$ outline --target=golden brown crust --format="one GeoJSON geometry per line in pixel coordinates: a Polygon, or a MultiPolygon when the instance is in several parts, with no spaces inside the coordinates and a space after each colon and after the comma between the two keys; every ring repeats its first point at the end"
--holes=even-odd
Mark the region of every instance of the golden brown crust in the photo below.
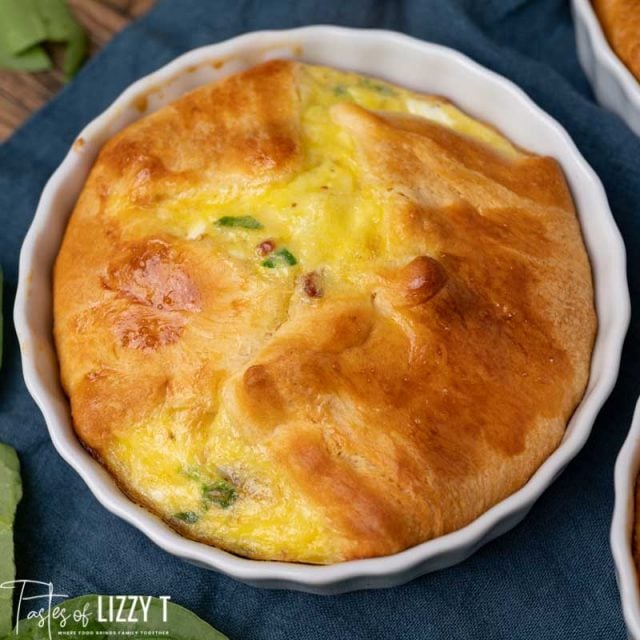
{"type": "MultiPolygon", "coordinates": [[[[70,396],[75,427],[82,441],[104,459],[114,438],[159,411],[188,411],[187,427],[201,438],[205,418],[224,409],[241,439],[267,455],[294,492],[330,521],[336,543],[326,562],[391,553],[462,526],[522,486],[560,442],[567,421],[585,390],[596,326],[590,270],[568,188],[556,161],[527,154],[511,159],[470,138],[421,118],[395,113],[375,113],[350,102],[333,106],[330,118],[354,143],[363,186],[389,196],[383,232],[396,248],[397,260],[371,264],[366,286],[337,290],[313,264],[297,286],[308,298],[295,305],[293,289],[263,290],[255,284],[255,267],[220,253],[205,237],[194,239],[148,232],[137,216],[160,215],[165,196],[206,184],[213,194],[283,183],[306,162],[302,145],[297,64],[275,61],[197,91],[118,134],[103,148],[72,215],[56,265],[54,283],[55,330],[64,387],[70,396]],[[127,219],[118,214],[129,206],[135,212],[127,219]]],[[[154,503],[120,477],[127,491],[152,508],[154,503]]],[[[239,546],[227,540],[207,540],[235,551],[239,546]]],[[[243,552],[254,557],[267,557],[258,548],[243,552]]],[[[184,534],[203,537],[173,522],[184,534]]]]}
{"type": "Polygon", "coordinates": [[[636,78],[640,81],[640,6],[636,0],[592,0],[594,8],[599,19],[606,37],[617,55],[625,64],[636,78]]]}

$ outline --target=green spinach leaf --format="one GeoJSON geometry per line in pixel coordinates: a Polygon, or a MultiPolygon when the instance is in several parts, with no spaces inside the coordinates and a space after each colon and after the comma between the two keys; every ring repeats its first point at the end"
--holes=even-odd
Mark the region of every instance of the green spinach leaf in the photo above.
{"type": "Polygon", "coordinates": [[[237,227],[249,229],[262,229],[263,225],[255,218],[247,215],[248,216],[224,216],[218,219],[216,223],[218,226],[231,227],[237,227]]]}
{"type": "Polygon", "coordinates": [[[41,45],[46,42],[65,43],[63,70],[68,79],[77,71],[84,58],[87,47],[87,39],[84,31],[74,17],[65,0],[0,0],[0,15],[3,19],[0,23],[0,66],[15,70],[30,71],[46,70],[52,66],[51,60],[41,45]]]}
{"type": "MultiPolygon", "coordinates": [[[[13,526],[16,509],[22,495],[22,487],[20,475],[19,461],[15,450],[7,445],[0,444],[0,584],[13,582],[15,578],[15,571],[13,533],[13,526]]],[[[12,596],[13,590],[8,588],[0,588],[0,639],[11,631],[12,623],[12,596]]]]}

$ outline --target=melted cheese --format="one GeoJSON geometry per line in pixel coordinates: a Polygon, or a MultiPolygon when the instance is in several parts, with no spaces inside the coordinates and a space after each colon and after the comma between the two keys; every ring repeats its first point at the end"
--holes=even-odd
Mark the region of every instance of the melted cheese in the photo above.
{"type": "Polygon", "coordinates": [[[300,263],[299,271],[308,271],[323,267],[347,281],[357,280],[370,260],[393,260],[396,252],[392,226],[385,224],[384,212],[390,199],[398,196],[370,186],[361,177],[353,142],[348,133],[331,119],[330,107],[341,102],[353,102],[372,111],[407,113],[426,118],[486,144],[509,157],[518,157],[519,151],[495,130],[471,118],[443,99],[429,96],[421,96],[379,80],[322,67],[304,66],[302,70],[302,132],[305,158],[304,169],[289,182],[251,189],[210,190],[203,186],[174,194],[150,215],[125,200],[117,204],[118,215],[127,216],[129,226],[136,219],[142,236],[157,232],[191,239],[209,236],[220,253],[250,262],[255,268],[255,278],[269,280],[282,274],[263,269],[255,254],[255,244],[266,237],[277,239],[278,246],[286,246],[300,263]],[[216,226],[216,221],[225,216],[240,216],[251,215],[264,226],[260,231],[216,226]]]}

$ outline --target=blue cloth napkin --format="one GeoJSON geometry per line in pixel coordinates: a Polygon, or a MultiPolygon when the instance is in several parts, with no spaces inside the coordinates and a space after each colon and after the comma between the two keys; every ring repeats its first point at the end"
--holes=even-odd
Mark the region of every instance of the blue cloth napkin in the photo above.
{"type": "Polygon", "coordinates": [[[341,639],[548,639],[605,640],[625,638],[608,539],[613,502],[613,465],[630,423],[633,404],[640,390],[638,313],[640,302],[640,142],[620,119],[597,106],[577,61],[569,5],[565,0],[388,0],[300,0],[294,3],[281,0],[161,0],[152,12],[120,34],[51,102],[0,148],[0,260],[5,272],[5,355],[0,377],[0,440],[16,446],[23,464],[25,495],[17,516],[17,565],[19,577],[53,582],[57,590],[76,596],[87,592],[167,595],[202,616],[235,640],[336,638],[341,639]],[[159,550],[138,531],[108,513],[54,451],[41,416],[23,385],[17,343],[10,319],[17,278],[19,248],[34,213],[41,189],[81,128],[104,109],[127,85],[187,50],[256,29],[291,27],[316,23],[392,29],[454,47],[519,84],[540,105],[564,125],[605,184],[614,215],[626,241],[634,316],[617,387],[600,415],[586,447],[516,529],[489,544],[464,563],[392,589],[327,597],[251,588],[216,573],[193,567],[159,550]]]}

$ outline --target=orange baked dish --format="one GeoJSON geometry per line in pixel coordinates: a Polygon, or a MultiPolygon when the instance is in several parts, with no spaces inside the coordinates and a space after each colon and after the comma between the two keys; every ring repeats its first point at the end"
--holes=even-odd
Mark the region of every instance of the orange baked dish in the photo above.
{"type": "Polygon", "coordinates": [[[78,436],[130,496],[185,535],[250,558],[325,563],[389,554],[462,527],[522,486],[558,445],[587,382],[596,325],[590,267],[569,190],[556,160],[528,153],[443,99],[414,93],[373,78],[286,61],[272,61],[192,92],[114,136],[101,150],[71,217],[54,271],[55,334],[62,375],[78,436]]]}
{"type": "Polygon", "coordinates": [[[616,54],[640,82],[640,0],[592,0],[594,9],[603,29],[605,35],[616,54]]]}

